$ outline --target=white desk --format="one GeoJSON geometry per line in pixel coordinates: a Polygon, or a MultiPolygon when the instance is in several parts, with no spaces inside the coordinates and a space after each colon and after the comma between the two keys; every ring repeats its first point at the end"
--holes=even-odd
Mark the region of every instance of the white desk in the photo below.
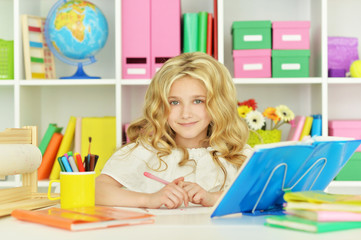
{"type": "Polygon", "coordinates": [[[221,240],[233,239],[242,240],[240,239],[254,240],[258,239],[297,240],[346,240],[361,239],[361,229],[349,230],[318,234],[308,233],[267,227],[263,225],[264,217],[255,217],[245,216],[234,218],[226,218],[210,219],[208,214],[200,214],[170,215],[159,215],[155,217],[155,224],[124,227],[120,227],[79,232],[72,232],[60,229],[17,220],[11,217],[0,218],[0,238],[6,240],[15,239],[40,240],[44,239],[51,240],[96,240],[108,240],[112,239],[123,240],[129,239],[150,240],[158,240],[162,239],[173,240],[198,240],[205,239],[209,240],[216,239],[223,239],[221,240]]]}

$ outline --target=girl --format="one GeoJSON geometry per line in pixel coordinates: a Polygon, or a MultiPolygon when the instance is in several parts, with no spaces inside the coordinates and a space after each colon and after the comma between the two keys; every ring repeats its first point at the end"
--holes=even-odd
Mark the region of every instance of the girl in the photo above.
{"type": "Polygon", "coordinates": [[[131,142],[116,152],[107,162],[100,175],[96,180],[96,204],[118,206],[156,208],[163,206],[170,208],[178,208],[183,202],[186,207],[189,202],[206,206],[213,206],[224,190],[234,179],[239,168],[252,153],[252,149],[245,143],[248,137],[248,127],[238,115],[236,93],[232,78],[226,67],[207,54],[196,52],[182,54],[167,61],[155,75],[149,86],[145,96],[145,104],[142,118],[130,124],[127,133],[131,142]],[[145,177],[143,172],[149,172],[170,182],[166,185],[145,177]]]}

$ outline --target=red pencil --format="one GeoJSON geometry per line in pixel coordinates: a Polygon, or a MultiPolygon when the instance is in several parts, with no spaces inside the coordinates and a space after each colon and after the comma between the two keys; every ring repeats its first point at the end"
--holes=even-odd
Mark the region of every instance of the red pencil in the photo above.
{"type": "Polygon", "coordinates": [[[75,153],[75,156],[79,172],[85,172],[85,170],[82,162],[82,158],[80,154],[79,153],[75,153]]]}

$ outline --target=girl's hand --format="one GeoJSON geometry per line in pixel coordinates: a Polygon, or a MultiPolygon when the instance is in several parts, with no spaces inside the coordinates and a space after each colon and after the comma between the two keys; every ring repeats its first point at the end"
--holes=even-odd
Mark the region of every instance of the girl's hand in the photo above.
{"type": "Polygon", "coordinates": [[[185,178],[181,177],[168,184],[159,191],[152,194],[150,194],[149,202],[149,208],[159,208],[163,205],[169,209],[172,209],[177,208],[181,206],[184,201],[184,206],[188,206],[188,196],[186,192],[186,191],[179,186],[177,184],[183,181],[184,179],[185,178]]]}
{"type": "Polygon", "coordinates": [[[202,188],[202,187],[195,183],[189,182],[181,182],[181,184],[182,188],[186,191],[190,202],[194,203],[195,204],[200,204],[205,207],[210,207],[214,205],[220,195],[220,192],[216,192],[214,193],[208,192],[202,188]]]}

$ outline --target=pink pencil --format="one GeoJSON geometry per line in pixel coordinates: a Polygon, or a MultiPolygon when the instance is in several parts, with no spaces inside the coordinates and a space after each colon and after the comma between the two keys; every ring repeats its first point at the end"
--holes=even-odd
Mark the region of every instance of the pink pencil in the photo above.
{"type": "Polygon", "coordinates": [[[165,180],[155,176],[148,172],[144,172],[144,176],[145,176],[149,178],[164,184],[166,185],[170,183],[169,182],[165,180]]]}

